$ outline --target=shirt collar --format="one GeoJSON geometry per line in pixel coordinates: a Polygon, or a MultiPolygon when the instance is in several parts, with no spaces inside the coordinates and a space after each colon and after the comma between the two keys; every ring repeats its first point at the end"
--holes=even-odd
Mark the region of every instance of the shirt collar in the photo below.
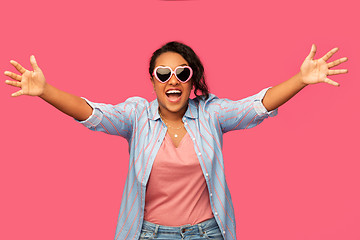
{"type": "MultiPolygon", "coordinates": [[[[184,115],[185,117],[194,119],[198,118],[198,110],[194,99],[189,99],[188,106],[188,107],[184,115]]],[[[157,99],[155,99],[150,103],[149,112],[148,118],[155,121],[160,118],[160,116],[158,110],[159,105],[157,99]]]]}

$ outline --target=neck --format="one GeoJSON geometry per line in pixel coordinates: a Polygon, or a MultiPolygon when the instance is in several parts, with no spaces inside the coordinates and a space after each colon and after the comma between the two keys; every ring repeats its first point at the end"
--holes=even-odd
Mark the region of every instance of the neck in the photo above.
{"type": "Polygon", "coordinates": [[[159,112],[163,118],[164,118],[168,121],[172,122],[176,122],[181,121],[187,109],[187,107],[177,112],[172,112],[163,108],[160,105],[159,107],[159,112]]]}

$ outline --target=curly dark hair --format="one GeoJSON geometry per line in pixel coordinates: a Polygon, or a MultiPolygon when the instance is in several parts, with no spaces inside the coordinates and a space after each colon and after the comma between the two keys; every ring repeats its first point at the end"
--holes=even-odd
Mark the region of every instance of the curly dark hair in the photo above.
{"type": "Polygon", "coordinates": [[[204,96],[206,100],[209,96],[209,91],[207,85],[205,81],[204,68],[199,58],[193,50],[188,46],[182,43],[176,41],[172,41],[167,43],[160,48],[155,51],[152,56],[150,60],[149,69],[150,76],[151,78],[155,67],[155,62],[158,57],[163,53],[168,52],[174,52],[179,54],[186,60],[193,71],[192,81],[194,86],[194,94],[197,96],[204,96]],[[198,91],[202,92],[198,95],[198,91]]]}

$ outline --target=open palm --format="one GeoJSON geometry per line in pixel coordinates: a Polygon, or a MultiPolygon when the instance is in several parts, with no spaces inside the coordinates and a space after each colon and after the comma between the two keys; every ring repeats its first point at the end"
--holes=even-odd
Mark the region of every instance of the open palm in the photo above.
{"type": "Polygon", "coordinates": [[[21,66],[20,64],[13,60],[9,62],[22,74],[19,75],[6,70],[4,74],[15,80],[15,81],[6,80],[5,82],[9,85],[17,87],[22,89],[10,95],[14,97],[22,95],[39,96],[43,93],[46,83],[45,77],[40,69],[37,64],[34,56],[30,56],[30,60],[33,70],[34,71],[30,71],[21,66]]]}
{"type": "Polygon", "coordinates": [[[348,69],[342,69],[330,70],[331,68],[336,66],[348,60],[346,57],[339,59],[329,63],[326,62],[332,55],[338,51],[338,48],[335,48],[330,51],[321,58],[315,60],[313,59],[316,53],[316,47],[313,43],[310,53],[306,58],[301,67],[301,73],[304,84],[314,84],[322,82],[325,82],[335,86],[339,86],[340,84],[326,77],[330,75],[343,74],[348,72],[348,69]]]}

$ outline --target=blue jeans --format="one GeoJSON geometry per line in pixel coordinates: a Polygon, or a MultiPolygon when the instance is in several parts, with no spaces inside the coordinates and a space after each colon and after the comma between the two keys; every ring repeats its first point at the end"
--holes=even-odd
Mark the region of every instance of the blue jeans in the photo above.
{"type": "Polygon", "coordinates": [[[211,219],[204,221],[194,225],[189,224],[177,227],[173,227],[160,225],[149,222],[144,220],[139,240],[157,239],[160,240],[201,240],[206,239],[219,240],[223,240],[221,232],[216,222],[215,218],[211,218],[211,219]]]}

